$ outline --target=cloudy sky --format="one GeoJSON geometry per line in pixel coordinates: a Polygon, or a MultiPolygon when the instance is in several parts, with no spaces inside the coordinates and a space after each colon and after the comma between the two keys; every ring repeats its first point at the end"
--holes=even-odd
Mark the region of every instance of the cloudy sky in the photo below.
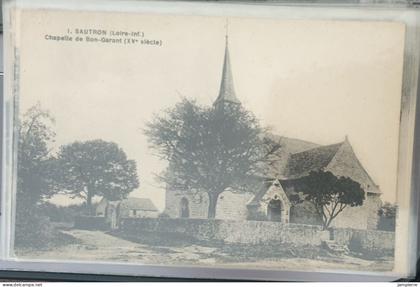
{"type": "MultiPolygon", "coordinates": [[[[128,157],[137,161],[141,187],[131,195],[141,197],[150,197],[160,209],[164,208],[165,191],[154,179],[153,174],[158,173],[166,166],[153,155],[142,132],[145,123],[156,113],[174,105],[183,96],[196,99],[204,104],[211,104],[218,95],[223,61],[226,18],[206,17],[151,16],[128,14],[90,13],[75,14],[70,12],[50,13],[40,11],[22,19],[21,56],[21,90],[20,110],[24,111],[37,102],[50,111],[56,120],[57,146],[77,140],[102,139],[118,143],[126,152],[128,157]],[[142,31],[147,39],[163,41],[161,47],[134,44],[130,45],[45,40],[45,35],[66,35],[67,28],[73,31],[77,28],[122,31],[142,31]]],[[[280,135],[297,138],[321,144],[330,144],[342,141],[347,134],[359,159],[382,190],[384,200],[395,200],[398,139],[402,70],[404,26],[396,23],[259,20],[239,18],[229,18],[229,46],[236,93],[243,105],[280,135]]],[[[67,199],[61,198],[57,202],[64,203],[67,199]]]]}

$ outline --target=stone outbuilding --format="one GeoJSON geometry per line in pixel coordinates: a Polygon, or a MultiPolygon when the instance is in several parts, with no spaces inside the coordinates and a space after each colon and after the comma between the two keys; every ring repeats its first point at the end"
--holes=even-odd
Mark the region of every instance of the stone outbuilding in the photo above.
{"type": "Polygon", "coordinates": [[[130,197],[125,199],[116,201],[111,201],[104,198],[99,202],[96,208],[96,216],[102,216],[106,218],[106,220],[111,226],[113,228],[117,227],[120,220],[124,218],[157,218],[159,214],[159,210],[155,206],[151,200],[147,198],[140,198],[130,197]]]}

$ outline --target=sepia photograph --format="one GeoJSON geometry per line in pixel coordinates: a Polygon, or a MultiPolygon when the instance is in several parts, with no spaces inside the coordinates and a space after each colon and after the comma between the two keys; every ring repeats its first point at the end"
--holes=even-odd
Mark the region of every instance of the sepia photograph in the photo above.
{"type": "Polygon", "coordinates": [[[267,18],[159,15],[134,13],[81,12],[41,10],[21,10],[16,52],[19,91],[17,99],[16,132],[17,167],[13,253],[19,259],[128,263],[171,266],[193,266],[313,271],[328,270],[391,272],[394,268],[399,137],[401,108],[405,25],[397,22],[377,21],[284,20],[267,18]]]}

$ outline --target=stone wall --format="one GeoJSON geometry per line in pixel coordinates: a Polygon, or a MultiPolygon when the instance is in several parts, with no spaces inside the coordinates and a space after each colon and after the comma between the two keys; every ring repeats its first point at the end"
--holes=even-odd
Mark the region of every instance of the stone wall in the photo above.
{"type": "Polygon", "coordinates": [[[339,228],[369,229],[376,229],[379,219],[378,211],[381,205],[381,202],[379,194],[367,193],[365,200],[361,206],[352,207],[348,206],[334,219],[332,223],[332,227],[339,228]]]}
{"type": "Polygon", "coordinates": [[[243,222],[235,221],[218,221],[220,222],[215,222],[217,226],[217,239],[222,240],[227,243],[258,244],[263,244],[267,243],[274,244],[292,243],[297,246],[304,245],[320,245],[322,241],[328,239],[329,235],[329,232],[323,230],[318,226],[291,224],[286,224],[278,222],[260,221],[247,221],[243,222]]]}
{"type": "MultiPolygon", "coordinates": [[[[186,192],[167,190],[166,195],[166,201],[165,214],[172,218],[179,218],[181,213],[181,201],[184,197],[188,202],[189,212],[190,218],[201,219],[206,219],[208,210],[208,195],[203,192],[186,192]]],[[[216,210],[216,219],[235,220],[246,220],[248,215],[247,204],[254,195],[251,193],[241,193],[229,191],[225,191],[219,195],[216,210]]]]}
{"type": "Polygon", "coordinates": [[[216,210],[216,219],[233,220],[246,220],[248,215],[247,203],[253,198],[254,194],[246,192],[242,193],[234,192],[230,191],[226,191],[219,195],[216,210]]]}
{"type": "MultiPolygon", "coordinates": [[[[158,238],[183,238],[190,241],[220,242],[233,244],[237,243],[242,244],[268,244],[272,245],[289,243],[295,246],[303,246],[307,245],[318,246],[324,241],[330,239],[330,231],[324,231],[318,226],[295,224],[286,224],[278,222],[254,221],[238,221],[218,220],[171,218],[145,218],[139,219],[131,218],[127,218],[122,220],[120,227],[122,233],[131,237],[141,237],[142,234],[154,234],[158,238]]],[[[352,251],[362,252],[376,255],[389,254],[393,253],[395,240],[393,232],[370,230],[340,229],[341,228],[332,230],[335,243],[349,246],[352,251]]]]}
{"type": "Polygon", "coordinates": [[[132,210],[125,208],[120,211],[120,217],[123,218],[131,217],[136,218],[145,218],[143,217],[152,218],[156,218],[159,216],[159,212],[158,211],[140,210],[136,210],[136,214],[134,214],[133,210],[132,210]]]}
{"type": "Polygon", "coordinates": [[[380,217],[379,215],[379,211],[382,205],[382,201],[380,197],[380,194],[376,193],[367,193],[366,196],[367,200],[364,204],[366,209],[367,209],[367,229],[377,229],[379,224],[380,217]]]}
{"type": "Polygon", "coordinates": [[[366,252],[373,253],[378,253],[384,252],[389,253],[393,253],[395,246],[395,232],[372,230],[367,230],[345,229],[338,228],[333,230],[333,236],[336,243],[349,246],[349,248],[355,251],[366,253],[366,252]]]}
{"type": "Polygon", "coordinates": [[[180,218],[174,219],[163,218],[155,219],[150,218],[138,219],[127,218],[123,220],[120,226],[121,231],[130,236],[141,236],[142,233],[149,233],[164,234],[167,236],[179,234],[201,241],[208,241],[230,243],[253,244],[263,244],[268,243],[273,244],[292,243],[296,245],[320,245],[322,240],[328,239],[329,235],[329,231],[324,231],[318,226],[291,224],[285,224],[278,222],[252,221],[203,220],[204,219],[184,219],[180,218]]]}
{"type": "Polygon", "coordinates": [[[333,227],[342,228],[369,229],[376,229],[379,220],[378,211],[381,205],[380,194],[380,189],[373,181],[361,164],[348,140],[346,139],[343,144],[328,165],[325,171],[330,171],[335,175],[348,177],[359,183],[365,192],[366,196],[362,206],[354,207],[347,207],[333,222],[333,227]]]}
{"type": "Polygon", "coordinates": [[[168,189],[166,192],[165,203],[165,209],[164,213],[172,218],[179,218],[181,215],[181,201],[184,197],[188,201],[189,213],[189,218],[207,218],[208,206],[208,195],[203,192],[185,192],[172,190],[168,189]]]}

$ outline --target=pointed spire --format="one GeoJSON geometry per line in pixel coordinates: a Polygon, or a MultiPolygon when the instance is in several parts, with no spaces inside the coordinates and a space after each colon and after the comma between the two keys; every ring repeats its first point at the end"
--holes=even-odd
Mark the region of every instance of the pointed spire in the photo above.
{"type": "MultiPolygon", "coordinates": [[[[218,97],[214,103],[214,106],[226,103],[240,104],[240,101],[236,97],[233,80],[232,72],[230,64],[230,60],[228,42],[228,35],[226,31],[226,36],[225,51],[223,68],[220,89],[218,97]]],[[[227,25],[226,28],[227,31],[227,25]]]]}

